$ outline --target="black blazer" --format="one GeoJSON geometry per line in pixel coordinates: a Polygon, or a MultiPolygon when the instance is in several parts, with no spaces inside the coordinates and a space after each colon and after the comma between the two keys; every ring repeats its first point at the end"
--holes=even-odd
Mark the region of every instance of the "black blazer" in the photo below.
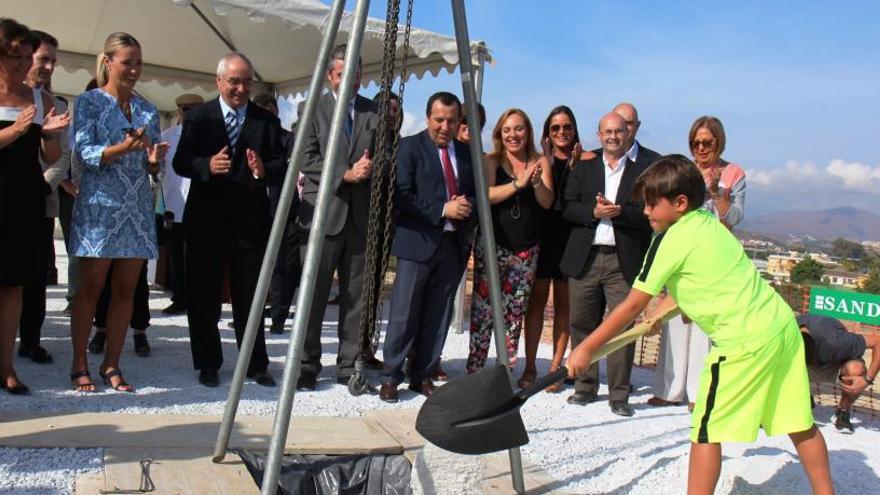
{"type": "MultiPolygon", "coordinates": [[[[583,276],[589,268],[587,264],[591,253],[596,228],[600,221],[593,216],[597,192],[605,193],[604,166],[601,149],[594,159],[578,162],[570,173],[563,194],[563,217],[574,225],[560,263],[560,268],[566,275],[578,278],[583,276]]],[[[622,206],[621,214],[611,220],[613,226],[618,258],[625,280],[630,284],[635,280],[650,242],[652,230],[643,212],[644,205],[641,199],[633,198],[633,187],[636,179],[659,155],[645,148],[640,148],[637,162],[627,161],[614,203],[622,206]]]]}
{"type": "MultiPolygon", "coordinates": [[[[394,202],[397,210],[395,236],[391,253],[400,258],[421,262],[427,261],[437,249],[445,223],[442,213],[444,205],[448,200],[442,166],[437,147],[425,131],[400,140],[396,165],[397,172],[394,202]]],[[[453,141],[457,168],[457,184],[459,195],[465,195],[475,206],[475,188],[469,147],[460,141],[453,141]]],[[[456,232],[463,260],[467,260],[467,254],[471,247],[476,217],[476,207],[467,221],[456,222],[456,232]]]]}
{"type": "Polygon", "coordinates": [[[221,243],[235,242],[244,247],[264,248],[271,224],[270,205],[267,190],[267,180],[276,180],[284,171],[285,160],[281,140],[281,126],[278,118],[252,103],[248,104],[243,125],[238,138],[229,174],[211,176],[209,166],[211,157],[229,143],[219,100],[214,99],[192,109],[184,116],[180,141],[173,162],[174,169],[179,175],[192,179],[183,219],[187,241],[197,243],[221,243]],[[247,165],[246,148],[252,149],[258,153],[265,166],[267,178],[255,179],[247,165]]]}

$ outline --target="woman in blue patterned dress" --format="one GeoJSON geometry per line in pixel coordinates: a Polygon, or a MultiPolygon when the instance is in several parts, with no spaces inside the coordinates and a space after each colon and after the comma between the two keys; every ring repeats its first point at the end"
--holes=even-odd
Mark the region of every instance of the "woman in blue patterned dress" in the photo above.
{"type": "Polygon", "coordinates": [[[160,141],[158,113],[154,106],[133,93],[133,89],[140,75],[142,64],[141,48],[136,39],[127,33],[112,33],[105,42],[104,51],[98,56],[97,71],[98,87],[79,96],[75,103],[73,126],[76,157],[85,165],[71,221],[71,252],[81,259],[81,281],[74,300],[71,323],[73,358],[70,378],[75,391],[91,392],[96,389],[89,375],[86,349],[97,302],[109,271],[112,278],[111,300],[107,318],[107,349],[98,374],[116,391],[133,392],[134,388],[124,380],[119,367],[119,360],[132,311],[135,286],[145,260],[157,258],[158,253],[152,195],[148,176],[159,172],[168,144],[160,141]]]}
{"type": "Polygon", "coordinates": [[[43,223],[47,186],[43,178],[39,158],[49,163],[57,161],[61,154],[59,134],[69,123],[68,114],[55,115],[52,98],[24,84],[32,62],[32,53],[39,42],[27,27],[9,18],[0,18],[0,240],[0,344],[0,388],[16,395],[28,393],[28,387],[19,380],[13,366],[13,352],[22,306],[22,286],[46,278],[42,260],[46,257],[43,223]]]}

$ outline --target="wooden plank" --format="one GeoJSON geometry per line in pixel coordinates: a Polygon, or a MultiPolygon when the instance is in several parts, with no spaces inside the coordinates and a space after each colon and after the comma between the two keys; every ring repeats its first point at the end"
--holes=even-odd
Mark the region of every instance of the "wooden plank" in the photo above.
{"type": "Polygon", "coordinates": [[[155,495],[173,494],[178,495],[225,494],[258,495],[259,489],[238,456],[217,465],[211,461],[211,451],[207,449],[161,448],[114,448],[106,449],[105,458],[106,487],[123,489],[134,489],[140,486],[141,469],[139,463],[141,459],[149,458],[154,461],[150,468],[150,474],[156,488],[155,495]]]}
{"type": "MultiPolygon", "coordinates": [[[[42,416],[31,413],[0,412],[0,446],[15,447],[74,447],[85,448],[138,446],[145,447],[190,448],[213,448],[221,418],[216,416],[194,415],[153,415],[82,413],[52,416],[42,416]]],[[[292,419],[285,449],[286,453],[313,454],[358,454],[375,453],[400,454],[404,449],[387,431],[373,421],[359,417],[297,417],[292,419]]],[[[268,448],[272,430],[272,417],[242,417],[236,422],[229,444],[230,449],[236,448],[264,450],[268,448]]]]}

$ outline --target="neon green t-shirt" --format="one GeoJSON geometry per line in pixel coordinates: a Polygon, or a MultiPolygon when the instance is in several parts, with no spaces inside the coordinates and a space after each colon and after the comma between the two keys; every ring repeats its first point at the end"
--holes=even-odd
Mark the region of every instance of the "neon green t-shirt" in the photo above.
{"type": "Polygon", "coordinates": [[[729,230],[710,213],[704,210],[696,210],[687,213],[661,234],[655,234],[633,288],[652,295],[658,295],[665,285],[682,312],[697,323],[719,349],[732,351],[762,344],[789,326],[797,327],[792,310],[776,291],[761,277],[739,242],[729,230]]]}

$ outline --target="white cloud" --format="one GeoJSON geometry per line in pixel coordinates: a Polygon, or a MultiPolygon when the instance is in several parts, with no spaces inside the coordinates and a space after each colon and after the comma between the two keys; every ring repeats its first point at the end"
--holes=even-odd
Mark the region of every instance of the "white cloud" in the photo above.
{"type": "Polygon", "coordinates": [[[424,118],[421,118],[409,112],[404,111],[404,116],[401,131],[401,136],[406,137],[416,134],[426,128],[426,123],[424,118]]]}
{"type": "Polygon", "coordinates": [[[860,191],[872,193],[876,193],[880,192],[880,166],[872,166],[856,162],[847,162],[841,159],[835,159],[825,168],[828,175],[841,179],[847,188],[860,191]]]}

